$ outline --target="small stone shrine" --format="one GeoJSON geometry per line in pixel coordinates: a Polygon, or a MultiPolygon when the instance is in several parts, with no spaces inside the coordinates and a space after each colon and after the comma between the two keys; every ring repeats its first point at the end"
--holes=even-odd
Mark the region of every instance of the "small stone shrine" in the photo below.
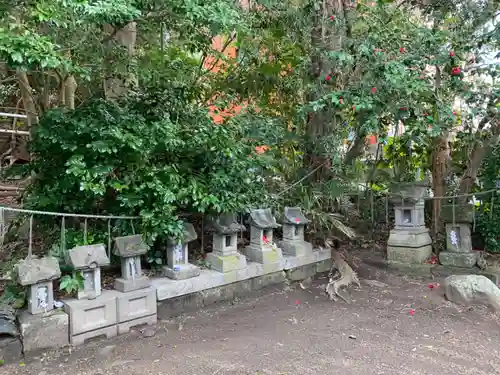
{"type": "Polygon", "coordinates": [[[474,219],[474,209],[473,205],[467,204],[461,205],[442,205],[441,218],[445,222],[446,232],[446,251],[441,251],[439,255],[439,260],[442,265],[467,268],[471,268],[475,266],[477,261],[477,253],[472,251],[471,229],[470,226],[474,219]]]}
{"type": "Polygon", "coordinates": [[[77,294],[77,299],[94,299],[101,295],[101,278],[100,267],[111,264],[106,252],[104,244],[97,244],[95,245],[89,245],[79,246],[69,250],[69,260],[74,269],[81,272],[84,280],[84,286],[83,290],[79,290],[77,294]]]}
{"type": "Polygon", "coordinates": [[[115,238],[114,254],[120,257],[121,263],[121,278],[117,278],[115,282],[115,289],[123,293],[148,287],[150,283],[149,279],[142,274],[141,260],[141,256],[147,252],[148,248],[141,235],[133,235],[129,236],[119,237],[115,238]]]}
{"type": "Polygon", "coordinates": [[[273,241],[273,230],[280,227],[270,209],[257,209],[250,212],[250,245],[245,250],[245,254],[251,261],[263,264],[278,263],[282,258],[282,251],[273,241]]]}
{"type": "Polygon", "coordinates": [[[302,214],[300,207],[285,207],[283,223],[283,240],[278,244],[284,254],[297,257],[301,257],[309,255],[312,251],[312,244],[304,240],[304,235],[305,225],[311,222],[302,214]]]}
{"type": "Polygon", "coordinates": [[[54,308],[53,285],[52,280],[59,278],[61,275],[58,260],[51,257],[38,259],[34,258],[28,258],[21,262],[17,265],[18,283],[23,286],[28,286],[28,312],[32,314],[39,314],[47,312],[54,308]]]}
{"type": "Polygon", "coordinates": [[[184,236],[182,240],[171,238],[167,241],[167,266],[163,266],[163,272],[166,277],[177,280],[192,278],[200,275],[200,268],[188,262],[188,243],[197,239],[197,234],[192,224],[188,223],[184,223],[184,236]]]}
{"type": "Polygon", "coordinates": [[[212,221],[212,226],[214,230],[213,239],[213,251],[207,255],[206,259],[210,264],[212,270],[224,273],[245,268],[247,266],[246,257],[237,251],[237,240],[238,232],[245,231],[245,226],[238,223],[234,214],[224,214],[212,221]]]}
{"type": "Polygon", "coordinates": [[[423,198],[426,188],[424,184],[416,182],[410,184],[396,192],[394,197],[390,199],[395,211],[395,226],[390,232],[387,248],[387,256],[389,261],[402,263],[421,264],[431,256],[432,252],[431,240],[428,228],[425,227],[425,223],[424,208],[425,204],[423,198]]]}

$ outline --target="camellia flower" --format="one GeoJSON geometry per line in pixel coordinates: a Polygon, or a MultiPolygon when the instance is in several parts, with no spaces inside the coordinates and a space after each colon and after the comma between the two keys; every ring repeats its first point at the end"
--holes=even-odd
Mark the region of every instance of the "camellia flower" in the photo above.
{"type": "Polygon", "coordinates": [[[265,244],[269,243],[269,239],[268,241],[267,236],[263,235],[262,239],[265,244]]]}

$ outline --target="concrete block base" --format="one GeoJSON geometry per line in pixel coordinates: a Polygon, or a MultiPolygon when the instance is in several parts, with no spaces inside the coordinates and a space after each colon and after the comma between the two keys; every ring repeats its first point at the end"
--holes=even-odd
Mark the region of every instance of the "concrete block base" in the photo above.
{"type": "Polygon", "coordinates": [[[442,265],[447,266],[466,268],[472,268],[476,265],[477,261],[477,253],[471,252],[456,252],[442,251],[439,255],[439,261],[442,265]]]}
{"type": "Polygon", "coordinates": [[[115,281],[114,288],[118,291],[124,293],[145,288],[149,287],[150,283],[150,279],[144,276],[139,277],[133,280],[118,278],[115,281]]]}
{"type": "Polygon", "coordinates": [[[329,249],[319,248],[320,249],[315,249],[308,254],[304,256],[295,256],[284,255],[283,260],[283,268],[285,271],[301,267],[307,265],[320,263],[326,260],[331,260],[331,252],[329,249]]]}
{"type": "Polygon", "coordinates": [[[88,338],[95,337],[104,334],[109,338],[112,333],[112,329],[116,332],[117,316],[117,298],[119,292],[112,290],[104,290],[99,298],[91,300],[82,300],[70,299],[64,301],[64,309],[69,316],[69,324],[70,328],[69,333],[71,342],[81,342],[88,338]],[[82,338],[74,339],[75,336],[83,334],[82,338]],[[105,333],[98,333],[101,331],[105,333]]]}
{"type": "MultiPolygon", "coordinates": [[[[156,314],[152,315],[132,320],[127,322],[121,323],[118,324],[118,334],[124,334],[128,333],[131,329],[131,328],[143,325],[156,325],[157,323],[157,314],[155,313],[156,314]]],[[[155,300],[155,304],[156,306],[156,302],[155,300]]]]}
{"type": "Polygon", "coordinates": [[[420,248],[426,246],[431,245],[432,241],[430,237],[429,231],[426,227],[418,229],[394,229],[390,231],[389,239],[387,243],[389,248],[390,247],[420,248]]]}
{"type": "Polygon", "coordinates": [[[294,240],[296,241],[287,241],[283,240],[278,243],[279,248],[281,248],[284,256],[305,257],[310,257],[313,250],[312,248],[312,244],[308,242],[304,241],[294,240]]]}
{"type": "Polygon", "coordinates": [[[118,323],[122,323],[152,315],[156,315],[157,310],[156,297],[156,292],[154,288],[150,287],[148,288],[125,293],[119,293],[117,296],[117,315],[118,323]]]}
{"type": "Polygon", "coordinates": [[[406,247],[387,246],[387,258],[389,262],[393,261],[396,262],[410,264],[422,264],[426,260],[430,258],[432,253],[432,247],[429,245],[418,248],[406,247]]]}
{"type": "Polygon", "coordinates": [[[37,351],[43,349],[66,347],[69,343],[69,317],[66,312],[59,310],[53,310],[47,313],[38,315],[32,315],[27,311],[23,311],[19,316],[19,325],[23,342],[24,353],[37,351]]]}
{"type": "Polygon", "coordinates": [[[200,268],[192,264],[185,264],[183,265],[177,265],[175,270],[165,265],[162,269],[164,276],[174,280],[183,280],[192,278],[196,277],[200,275],[200,268]]]}
{"type": "Polygon", "coordinates": [[[214,252],[207,254],[206,261],[210,263],[210,268],[218,272],[225,273],[246,268],[247,264],[246,257],[240,253],[232,254],[234,255],[223,256],[214,252]]]}
{"type": "Polygon", "coordinates": [[[281,262],[283,258],[282,251],[280,248],[263,248],[255,246],[249,245],[251,246],[246,247],[244,251],[246,256],[250,261],[262,264],[268,264],[281,262]]]}
{"type": "Polygon", "coordinates": [[[112,326],[103,328],[76,335],[71,336],[70,341],[71,345],[75,346],[82,345],[88,340],[102,336],[104,336],[108,339],[115,337],[118,333],[117,328],[117,324],[112,326]]]}

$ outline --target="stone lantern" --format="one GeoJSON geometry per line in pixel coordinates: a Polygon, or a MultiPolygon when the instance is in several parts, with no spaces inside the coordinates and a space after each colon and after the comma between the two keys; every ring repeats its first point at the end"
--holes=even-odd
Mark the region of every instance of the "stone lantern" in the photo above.
{"type": "Polygon", "coordinates": [[[84,286],[83,290],[79,290],[77,294],[77,299],[94,299],[101,295],[101,278],[100,267],[111,264],[106,252],[104,244],[97,244],[95,245],[89,245],[79,246],[69,250],[69,261],[75,270],[81,271],[84,281],[84,286]]]}
{"type": "Polygon", "coordinates": [[[188,262],[188,243],[197,239],[197,234],[192,224],[188,223],[184,223],[184,235],[182,240],[171,238],[167,240],[167,266],[163,266],[163,272],[166,277],[177,280],[186,279],[198,276],[200,275],[200,268],[188,262]]]}
{"type": "Polygon", "coordinates": [[[283,253],[287,255],[300,257],[309,255],[312,251],[312,244],[304,240],[304,232],[306,223],[307,225],[311,221],[304,217],[300,208],[298,207],[285,207],[283,223],[283,239],[280,243],[280,248],[282,249],[283,253]]]}
{"type": "Polygon", "coordinates": [[[394,191],[394,195],[390,200],[394,206],[395,214],[395,226],[390,232],[387,247],[387,256],[389,261],[405,263],[421,264],[431,256],[432,252],[431,240],[428,228],[425,227],[425,223],[424,208],[425,204],[423,199],[427,187],[425,182],[421,181],[417,181],[412,183],[400,184],[399,188],[394,191]]]}
{"type": "Polygon", "coordinates": [[[212,225],[214,230],[213,239],[213,251],[207,255],[206,260],[210,263],[211,269],[224,273],[245,268],[247,266],[246,257],[237,251],[237,233],[245,230],[245,226],[238,223],[234,214],[224,214],[213,221],[212,225]]]}
{"type": "Polygon", "coordinates": [[[123,293],[148,287],[150,283],[148,278],[142,274],[141,260],[141,256],[147,252],[148,248],[141,235],[133,235],[129,236],[119,237],[115,238],[114,254],[120,257],[121,263],[121,278],[117,278],[115,282],[115,289],[123,293]]]}
{"type": "Polygon", "coordinates": [[[21,262],[17,265],[18,283],[23,286],[28,286],[28,312],[32,314],[40,314],[52,310],[54,305],[53,288],[53,284],[52,280],[59,278],[61,275],[58,260],[51,257],[38,259],[32,258],[28,258],[21,262]]]}
{"type": "Polygon", "coordinates": [[[273,230],[280,227],[270,209],[257,209],[250,212],[250,245],[245,250],[245,254],[251,261],[263,264],[275,263],[282,260],[282,251],[273,241],[273,230]]]}

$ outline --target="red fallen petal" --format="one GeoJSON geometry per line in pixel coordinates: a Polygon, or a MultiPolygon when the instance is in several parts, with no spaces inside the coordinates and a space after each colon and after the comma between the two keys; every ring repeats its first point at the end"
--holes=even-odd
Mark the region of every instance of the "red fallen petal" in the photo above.
{"type": "Polygon", "coordinates": [[[409,313],[412,317],[413,315],[414,317],[415,311],[414,309],[410,309],[409,313]]]}
{"type": "Polygon", "coordinates": [[[428,288],[431,289],[435,288],[434,287],[434,285],[432,284],[428,284],[428,288]]]}
{"type": "Polygon", "coordinates": [[[298,300],[296,300],[295,303],[296,305],[300,305],[300,301],[298,300]]]}
{"type": "Polygon", "coordinates": [[[300,219],[298,218],[296,218],[296,222],[299,223],[300,223],[300,219]]]}

